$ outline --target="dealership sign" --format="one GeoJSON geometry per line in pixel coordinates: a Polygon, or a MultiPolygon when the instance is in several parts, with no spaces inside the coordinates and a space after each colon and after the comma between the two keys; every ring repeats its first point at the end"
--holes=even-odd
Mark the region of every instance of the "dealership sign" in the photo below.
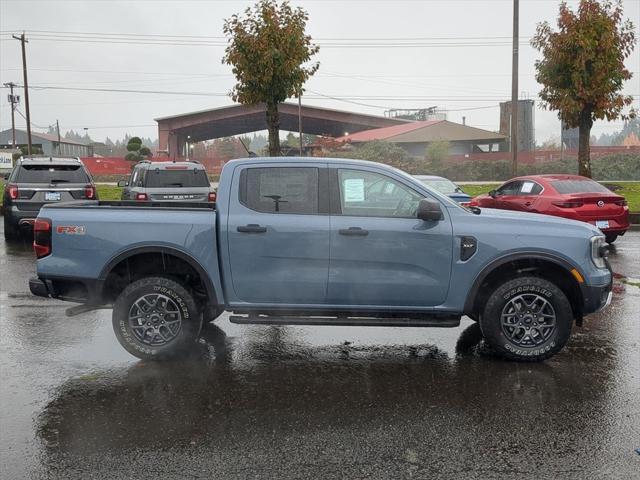
{"type": "Polygon", "coordinates": [[[0,151],[0,170],[11,170],[13,166],[12,153],[13,152],[4,152],[0,151]]]}

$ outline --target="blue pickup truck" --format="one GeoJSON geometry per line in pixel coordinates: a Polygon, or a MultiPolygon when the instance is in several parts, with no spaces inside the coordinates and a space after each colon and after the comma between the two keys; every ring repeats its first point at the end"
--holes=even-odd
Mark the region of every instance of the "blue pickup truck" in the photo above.
{"type": "Polygon", "coordinates": [[[584,315],[603,309],[611,300],[612,279],[602,233],[587,223],[533,214],[463,207],[402,171],[381,164],[345,159],[295,158],[252,158],[228,162],[222,171],[216,204],[142,204],[138,202],[79,201],[43,207],[34,225],[34,246],[37,257],[37,276],[29,281],[32,294],[80,303],[74,312],[112,306],[114,331],[122,346],[138,358],[167,358],[187,349],[199,334],[202,325],[230,310],[232,322],[255,324],[456,327],[464,314],[478,322],[487,344],[499,354],[512,360],[540,361],[557,353],[568,341],[573,323],[581,324],[584,315]]]}

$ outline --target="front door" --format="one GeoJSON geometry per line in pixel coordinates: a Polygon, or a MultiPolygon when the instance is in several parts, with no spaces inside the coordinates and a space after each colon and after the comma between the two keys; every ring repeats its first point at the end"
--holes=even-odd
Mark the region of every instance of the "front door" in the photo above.
{"type": "Polygon", "coordinates": [[[234,293],[232,303],[245,302],[256,304],[274,304],[282,306],[301,305],[320,305],[325,303],[328,276],[329,236],[328,200],[326,168],[320,168],[306,164],[289,164],[290,166],[267,166],[260,164],[243,168],[234,175],[234,185],[231,191],[239,192],[239,196],[230,198],[227,232],[231,274],[234,293]]]}
{"type": "Polygon", "coordinates": [[[519,208],[517,203],[518,197],[522,183],[521,181],[513,181],[505,184],[499,188],[496,192],[495,202],[496,204],[494,208],[509,210],[518,210],[519,208]]]}
{"type": "Polygon", "coordinates": [[[452,257],[452,227],[446,208],[443,207],[444,218],[439,221],[423,221],[416,218],[417,204],[426,195],[419,193],[400,179],[382,174],[366,167],[330,169],[329,181],[332,187],[331,246],[327,303],[348,306],[399,306],[418,307],[439,305],[445,301],[449,286],[452,257]]]}

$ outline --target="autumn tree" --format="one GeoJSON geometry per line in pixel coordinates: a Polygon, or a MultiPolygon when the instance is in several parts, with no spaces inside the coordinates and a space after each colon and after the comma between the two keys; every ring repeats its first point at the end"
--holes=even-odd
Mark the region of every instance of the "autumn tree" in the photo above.
{"type": "Polygon", "coordinates": [[[591,177],[590,152],[590,132],[594,121],[598,119],[612,120],[634,116],[633,109],[627,116],[622,111],[632,103],[632,97],[621,94],[624,82],[632,77],[632,73],[625,67],[624,61],[632,52],[635,44],[634,27],[629,20],[624,20],[621,2],[581,0],[576,12],[572,10],[563,1],[560,5],[556,31],[546,22],[539,24],[531,44],[542,53],[542,59],[535,62],[536,79],[543,87],[540,93],[543,107],[558,111],[558,116],[568,127],[579,127],[579,150],[578,154],[579,174],[591,177]]]}
{"type": "Polygon", "coordinates": [[[292,8],[287,0],[280,4],[275,0],[261,0],[254,7],[246,9],[244,17],[234,15],[224,22],[224,33],[229,39],[222,62],[231,65],[237,82],[231,93],[233,100],[243,104],[252,104],[266,103],[266,118],[269,136],[269,154],[273,156],[280,155],[278,104],[291,97],[302,95],[304,83],[318,70],[319,63],[309,63],[312,57],[319,51],[319,47],[313,44],[311,37],[305,32],[308,15],[302,8],[292,8]]]}

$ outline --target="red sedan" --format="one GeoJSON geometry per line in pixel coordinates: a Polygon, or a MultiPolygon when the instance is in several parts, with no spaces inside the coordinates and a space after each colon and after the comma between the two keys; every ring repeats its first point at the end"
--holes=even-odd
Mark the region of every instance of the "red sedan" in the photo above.
{"type": "Polygon", "coordinates": [[[612,243],[629,228],[629,211],[625,198],[614,193],[599,183],[588,178],[575,175],[533,175],[515,178],[505,183],[498,189],[472,199],[471,206],[512,210],[552,215],[588,222],[599,228],[604,234],[608,243],[612,243]]]}

